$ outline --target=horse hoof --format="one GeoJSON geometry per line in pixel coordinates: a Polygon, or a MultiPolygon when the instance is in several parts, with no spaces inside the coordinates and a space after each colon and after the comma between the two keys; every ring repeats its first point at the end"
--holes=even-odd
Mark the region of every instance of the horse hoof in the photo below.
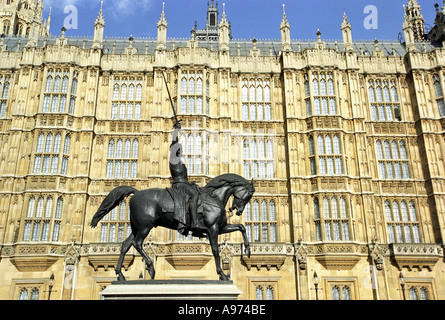
{"type": "Polygon", "coordinates": [[[117,280],[120,281],[126,281],[126,278],[121,274],[119,274],[117,280]]]}
{"type": "Polygon", "coordinates": [[[220,281],[230,281],[229,277],[223,273],[220,275],[220,281]]]}

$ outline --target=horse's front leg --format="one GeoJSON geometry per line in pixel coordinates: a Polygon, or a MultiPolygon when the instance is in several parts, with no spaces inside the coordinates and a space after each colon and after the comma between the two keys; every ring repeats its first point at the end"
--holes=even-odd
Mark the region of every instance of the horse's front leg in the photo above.
{"type": "Polygon", "coordinates": [[[220,275],[220,280],[223,281],[228,281],[230,280],[227,275],[225,275],[223,271],[222,271],[219,252],[218,241],[219,230],[218,226],[214,225],[210,229],[208,233],[208,236],[210,244],[215,261],[217,273],[220,275]]]}
{"type": "Polygon", "coordinates": [[[244,225],[240,224],[227,224],[220,232],[220,234],[236,232],[234,231],[240,231],[242,234],[244,242],[245,250],[245,252],[248,258],[250,258],[251,252],[250,248],[250,244],[249,240],[247,236],[246,230],[244,225]]]}

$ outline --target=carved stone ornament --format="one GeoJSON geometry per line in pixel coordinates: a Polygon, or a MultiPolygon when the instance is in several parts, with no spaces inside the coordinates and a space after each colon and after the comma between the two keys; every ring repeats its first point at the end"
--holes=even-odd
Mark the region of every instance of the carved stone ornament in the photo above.
{"type": "Polygon", "coordinates": [[[389,252],[388,251],[388,247],[386,246],[378,245],[377,240],[373,240],[371,244],[369,244],[370,256],[371,256],[373,260],[377,270],[379,271],[383,270],[384,264],[384,256],[388,256],[389,252]]]}
{"type": "Polygon", "coordinates": [[[200,244],[198,243],[173,243],[160,247],[159,246],[158,256],[164,256],[166,261],[177,270],[199,270],[203,268],[213,257],[209,246],[205,243],[200,244]]]}
{"type": "MultiPolygon", "coordinates": [[[[119,260],[120,250],[121,244],[91,244],[83,247],[83,256],[87,256],[89,264],[97,271],[100,267],[106,270],[110,268],[115,268],[119,260]]],[[[130,249],[125,258],[123,262],[123,266],[125,270],[128,270],[129,266],[133,263],[135,254],[134,255],[134,250],[130,249]]]]}
{"type": "Polygon", "coordinates": [[[259,270],[264,267],[269,271],[272,267],[280,270],[283,264],[285,263],[287,256],[293,253],[293,247],[285,244],[266,243],[264,244],[251,244],[252,255],[250,258],[242,254],[242,260],[249,271],[253,267],[259,270]]]}
{"type": "Polygon", "coordinates": [[[74,236],[71,243],[68,247],[65,254],[65,261],[66,265],[75,265],[80,256],[80,245],[76,245],[75,240],[74,236]]]}
{"type": "Polygon", "coordinates": [[[443,258],[443,249],[440,245],[432,244],[390,244],[389,248],[391,257],[400,270],[403,268],[407,268],[409,270],[416,269],[421,270],[425,268],[430,271],[431,271],[438,261],[443,258]]]}
{"type": "Polygon", "coordinates": [[[360,260],[365,255],[362,249],[359,245],[350,243],[346,243],[342,244],[324,244],[316,245],[315,252],[315,257],[318,262],[323,265],[326,269],[331,270],[339,270],[337,269],[349,270],[353,269],[360,260]]]}
{"type": "Polygon", "coordinates": [[[308,253],[306,245],[303,242],[301,238],[300,239],[295,245],[295,256],[298,262],[298,263],[300,270],[306,270],[307,268],[307,255],[308,253]]]}

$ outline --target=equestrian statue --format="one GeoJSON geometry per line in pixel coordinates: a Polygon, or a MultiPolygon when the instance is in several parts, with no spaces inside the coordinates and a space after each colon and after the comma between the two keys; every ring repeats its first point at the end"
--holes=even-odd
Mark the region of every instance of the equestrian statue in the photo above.
{"type": "Polygon", "coordinates": [[[188,181],[187,169],[182,158],[182,148],[178,139],[181,127],[175,113],[176,121],[170,151],[170,169],[173,181],[172,188],[162,189],[156,188],[139,191],[133,187],[125,186],[117,187],[108,194],[93,217],[91,227],[96,227],[100,220],[116,207],[128,196],[133,195],[129,201],[131,233],[122,244],[119,260],[115,269],[119,281],[126,281],[121,269],[125,255],[133,245],[145,261],[151,279],[155,278],[155,271],[153,263],[143,248],[143,242],[151,230],[159,226],[179,231],[183,236],[191,232],[196,236],[208,238],[215,261],[217,273],[222,281],[229,280],[228,276],[222,272],[219,252],[218,235],[238,231],[242,233],[246,255],[250,258],[250,249],[249,242],[244,225],[240,224],[227,224],[226,207],[231,197],[233,197],[229,212],[235,211],[238,216],[242,214],[246,205],[252,197],[255,191],[253,182],[235,174],[224,174],[212,179],[205,187],[200,188],[195,184],[188,181]]]}

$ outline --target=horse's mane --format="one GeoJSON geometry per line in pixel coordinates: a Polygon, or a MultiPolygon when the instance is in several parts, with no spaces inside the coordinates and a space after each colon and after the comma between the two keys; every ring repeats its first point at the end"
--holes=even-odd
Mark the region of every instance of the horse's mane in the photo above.
{"type": "Polygon", "coordinates": [[[250,183],[246,179],[236,174],[232,174],[228,173],[230,174],[224,174],[217,177],[211,180],[206,186],[201,189],[201,192],[207,193],[208,195],[212,195],[213,191],[222,187],[228,184],[230,184],[232,187],[248,185],[250,183]]]}

